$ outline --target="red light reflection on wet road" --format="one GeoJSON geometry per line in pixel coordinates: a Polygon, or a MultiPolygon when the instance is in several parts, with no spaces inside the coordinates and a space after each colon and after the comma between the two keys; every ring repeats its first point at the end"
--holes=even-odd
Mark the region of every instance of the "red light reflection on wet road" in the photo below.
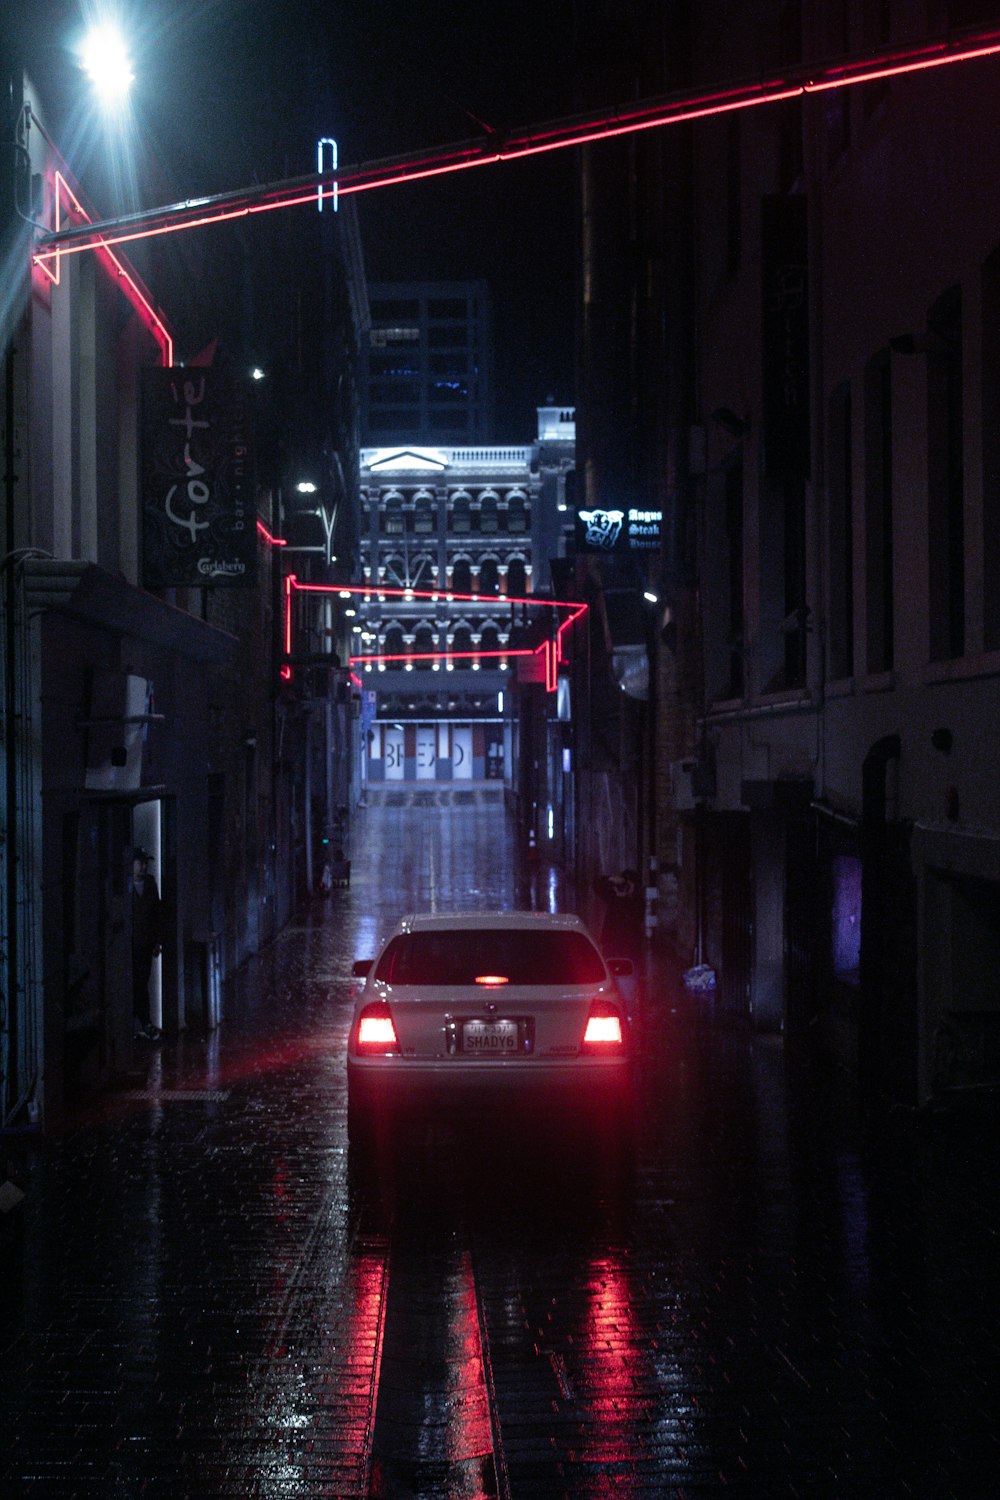
{"type": "Polygon", "coordinates": [[[577,1397],[588,1407],[589,1415],[579,1453],[574,1456],[586,1462],[627,1462],[635,1453],[636,1389],[633,1367],[642,1347],[642,1333],[633,1314],[633,1297],[627,1270],[612,1254],[594,1259],[589,1265],[585,1287],[587,1309],[579,1360],[574,1359],[571,1377],[577,1397]]]}
{"type": "MultiPolygon", "coordinates": [[[[493,1455],[493,1437],[490,1419],[476,1289],[471,1256],[465,1251],[460,1259],[449,1303],[447,1386],[445,1397],[454,1418],[448,1429],[448,1458],[450,1463],[459,1465],[493,1455]]],[[[482,1491],[469,1492],[470,1500],[477,1500],[482,1491]]]]}
{"type": "Polygon", "coordinates": [[[348,1311],[340,1338],[326,1378],[330,1400],[344,1408],[340,1424],[341,1461],[345,1475],[353,1472],[357,1486],[344,1494],[366,1496],[369,1492],[374,1422],[379,1384],[385,1313],[388,1252],[385,1242],[373,1241],[357,1249],[349,1264],[347,1292],[348,1311]]]}

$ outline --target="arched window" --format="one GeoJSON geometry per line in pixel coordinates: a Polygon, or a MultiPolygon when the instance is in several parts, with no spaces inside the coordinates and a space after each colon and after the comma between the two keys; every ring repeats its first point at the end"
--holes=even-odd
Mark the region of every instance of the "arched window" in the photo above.
{"type": "Polygon", "coordinates": [[[468,594],[472,592],[472,579],[471,564],[468,558],[460,558],[455,561],[453,568],[451,583],[451,588],[453,592],[461,594],[468,594]]]}
{"type": "MultiPolygon", "coordinates": [[[[414,635],[413,654],[418,657],[427,657],[434,652],[436,645],[434,632],[432,627],[427,621],[422,621],[417,627],[414,635]]],[[[431,671],[434,663],[429,659],[414,661],[414,669],[431,671]]]]}
{"type": "Polygon", "coordinates": [[[473,647],[471,630],[467,622],[462,621],[455,629],[451,648],[454,653],[465,653],[464,658],[455,662],[456,668],[467,668],[471,666],[471,654],[473,647]]]}
{"type": "Polygon", "coordinates": [[[418,494],[414,503],[414,532],[419,535],[429,535],[435,530],[435,505],[434,498],[428,494],[418,494]]]}
{"type": "Polygon", "coordinates": [[[507,592],[509,596],[524,598],[527,594],[527,575],[524,560],[520,557],[513,557],[508,561],[507,576],[508,581],[507,592]]]}
{"type": "Polygon", "coordinates": [[[480,499],[480,532],[486,534],[496,533],[499,529],[498,506],[498,500],[496,494],[492,492],[485,492],[480,499]]]}
{"type": "Polygon", "coordinates": [[[436,571],[436,560],[430,553],[419,553],[410,557],[409,582],[407,586],[417,589],[427,589],[434,586],[436,571]]]}
{"type": "Polygon", "coordinates": [[[528,519],[527,499],[521,494],[515,493],[508,498],[507,525],[508,533],[524,533],[527,529],[528,519]]]}
{"type": "Polygon", "coordinates": [[[406,587],[406,566],[404,558],[396,554],[388,554],[381,560],[384,568],[384,575],[382,580],[387,587],[394,588],[406,587]]]}
{"type": "Polygon", "coordinates": [[[384,535],[402,535],[404,530],[403,499],[399,493],[393,493],[386,498],[383,515],[382,528],[384,535]]]}
{"type": "Polygon", "coordinates": [[[499,591],[499,567],[497,559],[491,556],[487,556],[481,559],[479,567],[479,593],[483,595],[496,595],[499,591]]]}
{"type": "MultiPolygon", "coordinates": [[[[481,648],[484,653],[496,652],[500,649],[499,634],[496,624],[492,620],[483,626],[481,633],[481,648]]],[[[491,657],[484,662],[484,669],[489,666],[496,666],[498,661],[497,657],[491,657]]]]}
{"type": "Polygon", "coordinates": [[[468,494],[463,491],[453,496],[451,514],[451,531],[456,534],[468,534],[471,530],[471,500],[468,494]]]}
{"type": "MultiPolygon", "coordinates": [[[[398,657],[404,654],[405,646],[402,627],[394,623],[386,630],[381,650],[382,654],[387,656],[398,657]]],[[[398,668],[403,664],[400,662],[388,662],[389,668],[398,668]]]]}

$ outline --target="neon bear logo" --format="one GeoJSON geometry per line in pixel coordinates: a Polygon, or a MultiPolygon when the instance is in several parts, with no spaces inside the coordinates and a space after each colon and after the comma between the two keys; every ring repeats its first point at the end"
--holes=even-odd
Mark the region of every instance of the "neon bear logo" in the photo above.
{"type": "Polygon", "coordinates": [[[608,550],[614,547],[619,537],[624,519],[623,510],[607,510],[581,511],[578,513],[586,528],[586,545],[608,550]]]}

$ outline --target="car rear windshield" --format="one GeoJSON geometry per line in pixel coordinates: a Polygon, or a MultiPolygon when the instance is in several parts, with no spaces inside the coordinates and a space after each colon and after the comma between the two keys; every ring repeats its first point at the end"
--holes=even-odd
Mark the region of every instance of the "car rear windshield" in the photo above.
{"type": "Polygon", "coordinates": [[[421,931],[395,936],[379,959],[375,977],[387,983],[410,985],[470,985],[488,977],[515,985],[569,985],[599,983],[605,979],[604,963],[590,939],[580,932],[505,928],[421,931]]]}

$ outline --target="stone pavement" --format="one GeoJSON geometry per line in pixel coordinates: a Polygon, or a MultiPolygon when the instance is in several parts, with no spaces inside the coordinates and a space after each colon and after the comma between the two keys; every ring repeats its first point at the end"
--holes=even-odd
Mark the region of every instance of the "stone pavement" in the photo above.
{"type": "Polygon", "coordinates": [[[428,805],[408,800],[369,809],[356,841],[351,889],[314,904],[228,986],[224,1026],[148,1049],[120,1090],[89,1103],[58,1139],[0,1142],[26,1188],[19,1239],[0,1248],[0,1495],[5,1500],[214,1500],[218,1497],[503,1496],[533,1500],[602,1496],[739,1497],[743,1500],[986,1500],[1000,1489],[1000,1149],[993,1119],[940,1113],[866,1124],[840,1086],[806,1054],[715,1020],[683,995],[675,968],[657,954],[642,1014],[636,1156],[630,1170],[601,1161],[562,1136],[426,1126],[400,1142],[380,1182],[357,1184],[346,1148],[343,1052],[351,994],[349,967],[403,907],[504,906],[565,899],[554,872],[525,887],[502,808],[477,798],[428,805]]]}

